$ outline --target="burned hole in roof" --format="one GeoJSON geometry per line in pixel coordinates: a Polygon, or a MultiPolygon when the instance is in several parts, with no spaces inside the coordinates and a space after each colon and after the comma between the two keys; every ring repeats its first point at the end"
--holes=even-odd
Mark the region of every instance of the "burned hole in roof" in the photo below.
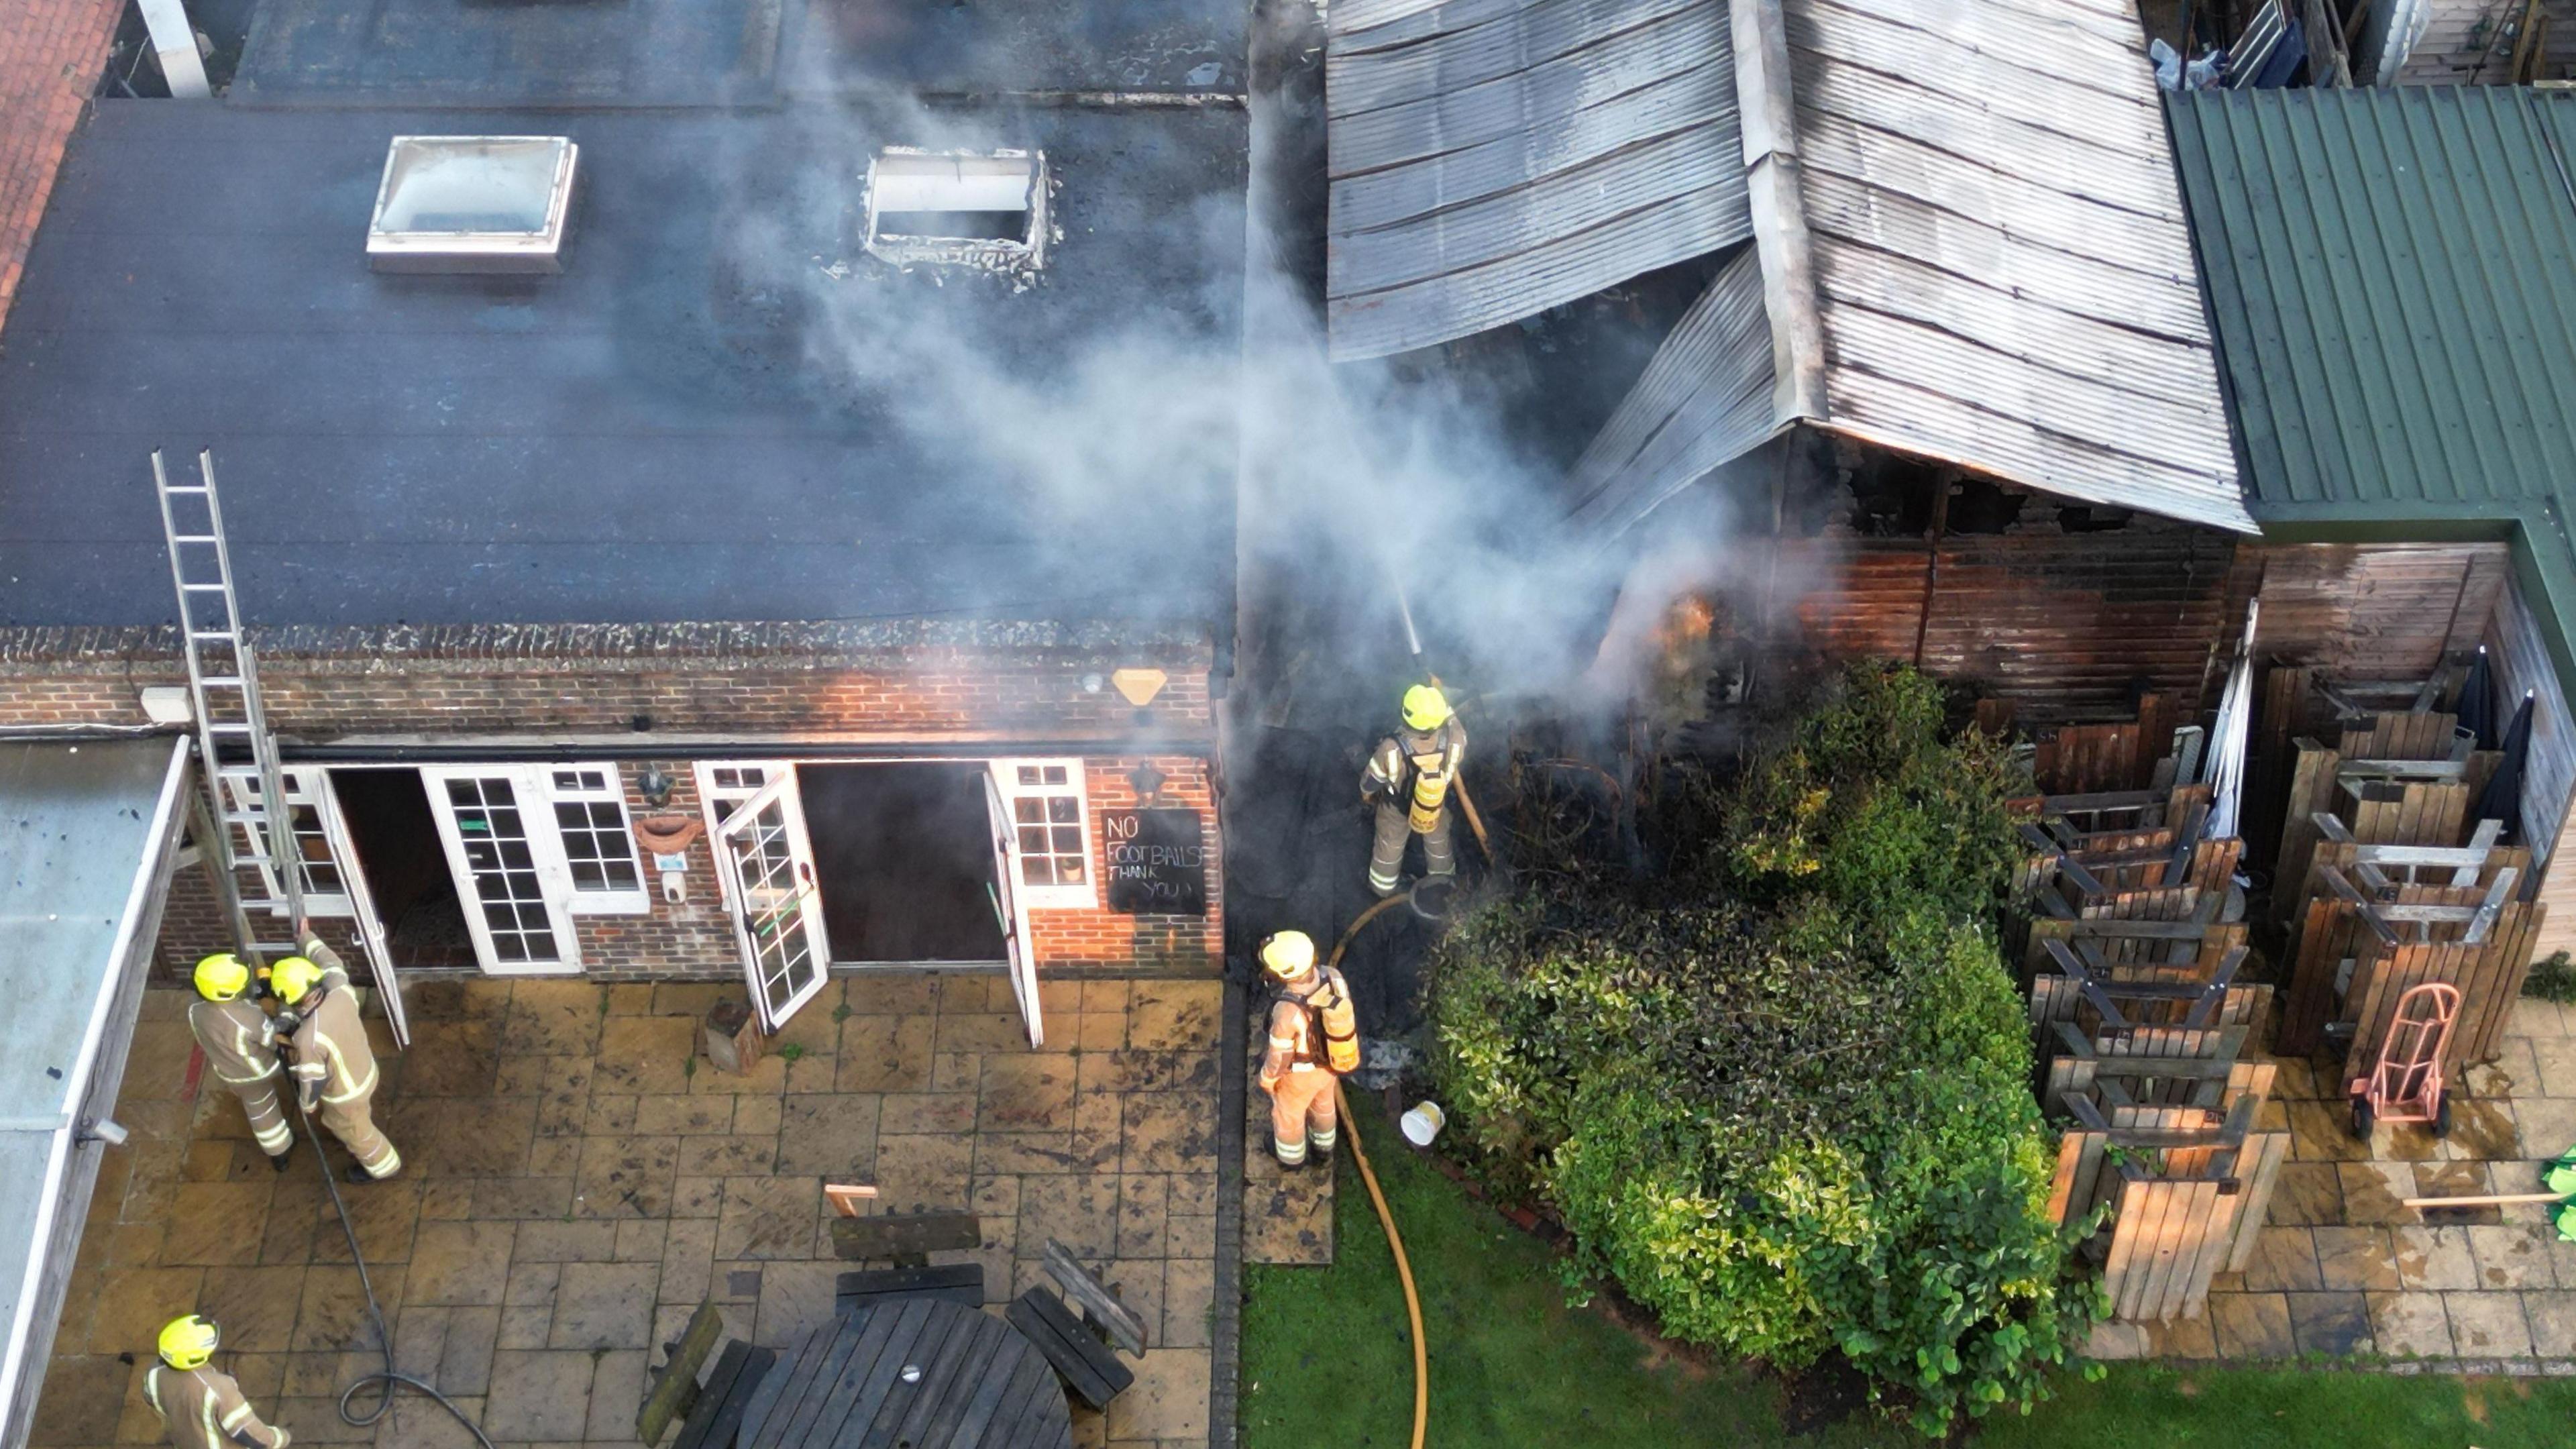
{"type": "Polygon", "coordinates": [[[965,152],[886,147],[872,161],[868,177],[865,248],[873,255],[898,264],[933,263],[1024,273],[1042,265],[1049,231],[1044,153],[1019,150],[965,152]]]}

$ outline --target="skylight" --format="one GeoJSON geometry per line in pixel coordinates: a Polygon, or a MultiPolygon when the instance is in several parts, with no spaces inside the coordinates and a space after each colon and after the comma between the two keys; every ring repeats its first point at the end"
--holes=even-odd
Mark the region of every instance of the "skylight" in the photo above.
{"type": "Polygon", "coordinates": [[[380,271],[431,272],[559,272],[578,147],[563,137],[396,136],[392,139],[368,240],[369,265],[380,271]]]}
{"type": "Polygon", "coordinates": [[[1040,266],[1047,234],[1045,167],[1042,153],[1014,150],[987,152],[934,152],[889,146],[874,158],[869,172],[866,247],[871,253],[898,263],[933,262],[1010,269],[1040,266]]]}

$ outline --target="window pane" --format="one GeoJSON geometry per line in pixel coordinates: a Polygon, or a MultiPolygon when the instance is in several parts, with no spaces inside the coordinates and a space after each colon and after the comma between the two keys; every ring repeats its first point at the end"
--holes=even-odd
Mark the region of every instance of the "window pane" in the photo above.
{"type": "Polygon", "coordinates": [[[1059,795],[1048,798],[1049,819],[1057,823],[1076,822],[1080,819],[1080,800],[1072,795],[1059,795]]]}
{"type": "Polygon", "coordinates": [[[1063,765],[1045,766],[1043,773],[1044,784],[1052,785],[1062,785],[1068,782],[1067,770],[1063,765]]]}
{"type": "Polygon", "coordinates": [[[1023,858],[1023,879],[1027,885],[1044,885],[1056,883],[1052,859],[1042,854],[1031,854],[1023,858]]]}
{"type": "Polygon", "coordinates": [[[1054,850],[1061,854],[1078,855],[1082,853],[1081,831],[1076,826],[1056,826],[1052,832],[1054,850]]]}
{"type": "Polygon", "coordinates": [[[637,868],[631,860],[611,859],[603,863],[607,886],[612,889],[629,890],[640,888],[640,880],[637,868]]]}
{"type": "Polygon", "coordinates": [[[555,788],[568,790],[579,788],[583,777],[575,771],[554,771],[552,777],[555,788]]]}
{"type": "Polygon", "coordinates": [[[463,779],[452,779],[447,782],[448,795],[452,803],[460,805],[474,805],[480,803],[480,796],[474,781],[463,779]]]}
{"type": "Polygon", "coordinates": [[[1033,823],[1042,822],[1045,818],[1045,805],[1043,800],[1038,798],[1022,797],[1014,801],[1014,818],[1021,823],[1033,823]]]}
{"type": "Polygon", "coordinates": [[[606,884],[603,871],[595,861],[575,858],[570,864],[571,872],[576,888],[593,890],[604,889],[606,884]]]}
{"type": "Polygon", "coordinates": [[[1057,870],[1060,883],[1077,885],[1083,883],[1086,877],[1085,864],[1079,857],[1066,857],[1059,860],[1057,870]]]}
{"type": "Polygon", "coordinates": [[[557,823],[559,827],[570,829],[583,827],[588,823],[586,809],[578,803],[557,802],[554,808],[557,823]]]}
{"type": "Polygon", "coordinates": [[[1036,856],[1044,854],[1047,849],[1047,831],[1041,827],[1023,827],[1018,831],[1019,847],[1025,855],[1036,856]]]}
{"type": "Polygon", "coordinates": [[[1022,765],[1017,768],[1018,783],[1023,786],[1034,786],[1042,783],[1040,770],[1035,766],[1022,765]]]}

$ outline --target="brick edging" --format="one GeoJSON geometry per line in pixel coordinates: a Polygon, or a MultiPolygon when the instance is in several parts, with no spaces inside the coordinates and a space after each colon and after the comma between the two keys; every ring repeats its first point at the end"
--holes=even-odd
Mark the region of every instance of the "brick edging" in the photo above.
{"type": "Polygon", "coordinates": [[[1214,1280],[1210,1330],[1209,1439],[1211,1449],[1234,1449],[1238,1435],[1247,1096],[1245,1062],[1250,1047],[1248,990],[1240,972],[1225,972],[1221,1022],[1217,1189],[1214,1280]]]}
{"type": "MultiPolygon", "coordinates": [[[[1081,653],[1144,651],[1167,657],[1204,659],[1214,650],[1206,628],[1149,623],[909,619],[884,621],[631,624],[607,623],[251,627],[248,639],[273,665],[380,672],[393,660],[411,666],[440,661],[492,664],[576,659],[604,666],[665,669],[674,660],[773,665],[783,662],[874,662],[928,652],[1081,653]]],[[[112,666],[176,661],[179,649],[173,625],[147,626],[28,626],[0,628],[0,665],[112,666]]]]}

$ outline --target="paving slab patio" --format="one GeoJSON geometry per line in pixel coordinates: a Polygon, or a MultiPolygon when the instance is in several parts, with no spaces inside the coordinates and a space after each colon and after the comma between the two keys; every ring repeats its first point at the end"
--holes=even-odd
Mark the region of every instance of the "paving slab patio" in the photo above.
{"type": "MultiPolygon", "coordinates": [[[[477,979],[421,981],[407,993],[416,1041],[386,1063],[378,1118],[408,1161],[400,1179],[344,1189],[401,1366],[439,1382],[503,1445],[629,1445],[648,1367],[701,1301],[715,1300],[732,1330],[774,1347],[830,1319],[836,1261],[819,1189],[824,1180],[876,1182],[880,1210],[973,1209],[983,1244],[933,1261],[983,1263],[989,1310],[1041,1282],[1044,1241],[1063,1240],[1146,1320],[1149,1346],[1135,1389],[1104,1416],[1076,1409],[1077,1442],[1091,1449],[1175,1449],[1209,1443],[1221,982],[1047,982],[1051,1049],[1031,1051],[1002,977],[909,972],[833,979],[746,1076],[726,1076],[691,1058],[692,1022],[723,987],[477,979]]],[[[224,1365],[268,1417],[307,1442],[451,1449],[471,1442],[431,1406],[409,1401],[374,1430],[344,1426],[334,1408],[341,1384],[375,1362],[376,1342],[349,1249],[305,1148],[283,1177],[255,1150],[237,1104],[190,1069],[184,993],[151,991],[118,1115],[133,1137],[105,1156],[31,1442],[50,1447],[159,1442],[160,1427],[138,1396],[160,1322],[201,1310],[225,1326],[224,1365]]]]}
{"type": "Polygon", "coordinates": [[[2454,1098],[2454,1130],[2442,1139],[2419,1127],[2378,1125],[2366,1143],[2352,1136],[2333,1063],[2282,1061],[2278,1092],[2293,1141],[2251,1261],[2242,1274],[2221,1274],[2209,1296],[2207,1336],[2181,1332],[2105,1336],[2106,1349],[2176,1358],[2275,1359],[2306,1353],[2499,1362],[2536,1371],[2576,1368],[2576,1244],[2561,1243],[2540,1206],[2443,1213],[2431,1223],[2403,1197],[2536,1191],[2541,1166],[2576,1144],[2576,1015],[2544,1000],[2518,1000],[2498,1060],[2469,1068],[2454,1098]]]}

